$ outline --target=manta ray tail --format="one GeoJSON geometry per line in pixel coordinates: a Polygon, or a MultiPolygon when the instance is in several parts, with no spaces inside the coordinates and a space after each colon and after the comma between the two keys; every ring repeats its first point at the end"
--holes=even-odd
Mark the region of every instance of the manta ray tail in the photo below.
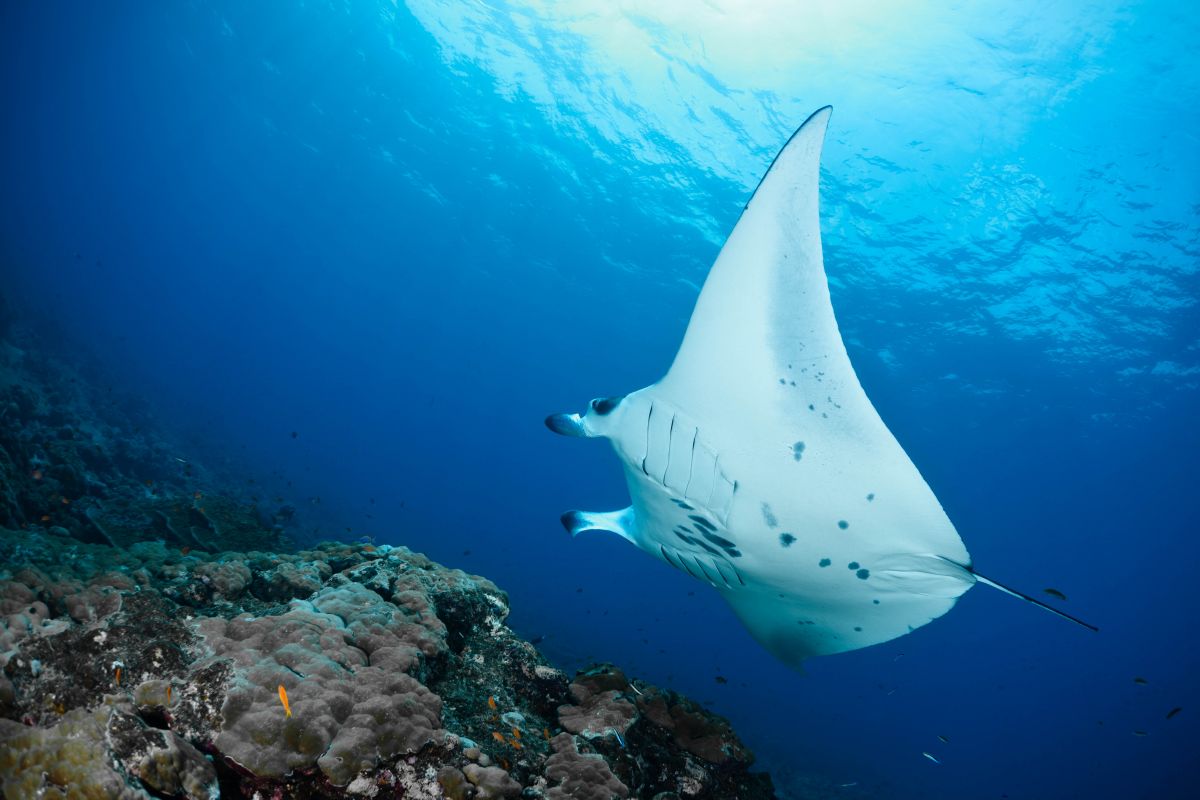
{"type": "Polygon", "coordinates": [[[1062,618],[1095,632],[1099,632],[1099,628],[1051,606],[1031,596],[1008,587],[980,574],[970,567],[963,567],[972,574],[977,581],[1009,595],[1028,602],[1062,618]]]}

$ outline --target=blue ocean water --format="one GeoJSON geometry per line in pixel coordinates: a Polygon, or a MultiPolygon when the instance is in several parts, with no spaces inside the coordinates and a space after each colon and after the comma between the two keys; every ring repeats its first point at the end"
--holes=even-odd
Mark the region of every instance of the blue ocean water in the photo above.
{"type": "Polygon", "coordinates": [[[1197,561],[1200,209],[1200,22],[1182,3],[907,4],[768,0],[638,3],[448,0],[241,3],[192,2],[6,3],[0,13],[0,252],[5,290],[61,327],[71,345],[103,361],[190,442],[194,456],[250,476],[301,506],[306,535],[397,542],[495,580],[512,594],[514,626],[567,668],[598,658],[706,701],[731,719],[786,797],[802,797],[807,779],[846,784],[846,796],[902,798],[1181,798],[1195,791],[1200,709],[1193,572],[1197,561]],[[609,537],[568,538],[557,519],[565,508],[614,509],[628,502],[617,460],[603,444],[559,440],[542,427],[543,416],[655,382],[670,363],[709,265],[773,153],[814,108],[835,106],[822,164],[823,238],[833,302],[850,355],[868,395],[944,504],[982,572],[1033,594],[1052,586],[1070,597],[1064,608],[1101,627],[1096,636],[984,587],[968,593],[948,616],[886,645],[810,661],[803,676],[772,660],[711,590],[609,537]]]}

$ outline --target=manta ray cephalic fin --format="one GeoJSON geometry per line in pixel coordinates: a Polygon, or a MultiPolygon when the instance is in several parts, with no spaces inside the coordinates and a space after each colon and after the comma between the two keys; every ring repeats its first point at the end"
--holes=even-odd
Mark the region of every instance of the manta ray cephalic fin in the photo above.
{"type": "Polygon", "coordinates": [[[603,512],[568,511],[561,516],[561,522],[569,533],[574,537],[586,531],[598,530],[614,533],[637,546],[636,540],[631,532],[633,525],[634,511],[631,506],[617,511],[603,512]]]}

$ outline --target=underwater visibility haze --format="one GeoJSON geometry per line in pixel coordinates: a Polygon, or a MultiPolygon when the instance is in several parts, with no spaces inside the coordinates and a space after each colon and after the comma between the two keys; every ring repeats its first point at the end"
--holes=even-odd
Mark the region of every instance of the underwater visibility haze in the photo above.
{"type": "MultiPolygon", "coordinates": [[[[1183,3],[899,3],[862,0],[7,3],[0,12],[0,288],[57,357],[99,367],[119,393],[135,395],[183,445],[173,453],[292,508],[286,533],[300,546],[322,541],[405,546],[509,592],[509,626],[567,671],[602,660],[726,716],[783,798],[1167,798],[1192,796],[1200,779],[1194,565],[1200,560],[1200,21],[1183,3]],[[777,152],[818,108],[801,200],[749,202],[777,152]],[[1099,628],[1088,631],[1000,592],[968,592],[970,568],[1099,628]],[[886,636],[845,610],[888,609],[890,580],[916,615],[888,617],[886,636]],[[550,436],[557,432],[613,436],[631,484],[610,452],[550,436]],[[711,466],[706,507],[689,485],[698,460],[711,466]],[[780,255],[817,267],[808,285],[780,269],[780,255]],[[568,509],[659,514],[652,526],[568,509]],[[904,556],[943,556],[931,581],[904,556]],[[869,549],[824,552],[821,542],[857,541],[869,549]],[[889,511],[888,488],[920,502],[889,511]],[[742,284],[761,254],[774,271],[742,284]]],[[[271,702],[303,709],[293,685],[271,702]]]]}

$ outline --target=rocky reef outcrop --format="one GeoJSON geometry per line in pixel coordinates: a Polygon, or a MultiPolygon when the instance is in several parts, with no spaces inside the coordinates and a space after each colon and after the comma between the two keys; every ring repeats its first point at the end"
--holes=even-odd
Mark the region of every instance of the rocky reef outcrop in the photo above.
{"type": "Polygon", "coordinates": [[[135,543],[123,549],[40,531],[1,530],[0,543],[0,794],[11,800],[29,797],[462,798],[657,798],[772,798],[770,778],[750,771],[752,757],[725,721],[679,695],[628,677],[613,665],[599,665],[567,677],[506,626],[508,596],[488,579],[446,568],[404,548],[330,543],[297,553],[184,551],[160,541],[135,543]]]}

